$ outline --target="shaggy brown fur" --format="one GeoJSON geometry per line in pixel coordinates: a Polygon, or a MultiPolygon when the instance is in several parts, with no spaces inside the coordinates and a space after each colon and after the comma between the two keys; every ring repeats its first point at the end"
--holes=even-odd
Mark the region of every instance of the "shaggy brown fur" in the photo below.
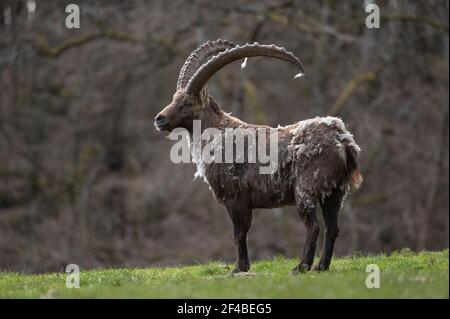
{"type": "MultiPolygon", "coordinates": [[[[298,122],[292,125],[278,128],[278,170],[273,174],[259,174],[260,163],[203,163],[197,158],[198,175],[202,176],[209,185],[217,201],[226,207],[234,227],[234,238],[237,248],[237,260],[235,272],[248,271],[250,266],[246,244],[247,234],[251,226],[253,208],[271,208],[289,205],[296,205],[299,214],[306,227],[307,238],[300,264],[293,269],[294,273],[310,270],[313,262],[319,230],[316,213],[317,204],[321,205],[326,229],[323,251],[315,270],[328,270],[333,253],[335,240],[338,234],[338,213],[350,188],[358,188],[362,180],[358,167],[358,158],[359,148],[341,120],[333,117],[318,117],[313,119],[298,122]]],[[[192,96],[181,90],[175,93],[172,103],[159,113],[155,121],[158,130],[170,131],[177,127],[183,127],[192,133],[192,121],[197,119],[201,120],[202,129],[213,127],[222,131],[226,128],[265,128],[269,135],[269,127],[248,124],[223,112],[219,105],[204,89],[201,97],[192,96]]]]}

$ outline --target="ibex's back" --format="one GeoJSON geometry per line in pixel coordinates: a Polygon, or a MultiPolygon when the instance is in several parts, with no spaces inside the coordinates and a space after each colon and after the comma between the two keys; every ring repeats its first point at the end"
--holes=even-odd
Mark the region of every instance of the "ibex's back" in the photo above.
{"type": "MultiPolygon", "coordinates": [[[[250,208],[271,208],[289,205],[293,205],[297,202],[313,206],[321,201],[337,187],[346,192],[352,187],[358,189],[361,179],[357,166],[357,156],[359,148],[341,120],[333,117],[318,117],[311,120],[301,121],[295,124],[277,129],[278,137],[278,169],[272,174],[261,174],[259,170],[263,163],[217,163],[201,164],[203,171],[198,173],[204,176],[218,201],[227,206],[232,205],[234,201],[247,202],[250,208]]],[[[249,126],[240,121],[238,126],[228,123],[227,127],[235,127],[245,128],[249,126]]],[[[230,122],[234,119],[223,113],[223,115],[230,122]]],[[[247,149],[243,151],[248,154],[247,149]]]]}

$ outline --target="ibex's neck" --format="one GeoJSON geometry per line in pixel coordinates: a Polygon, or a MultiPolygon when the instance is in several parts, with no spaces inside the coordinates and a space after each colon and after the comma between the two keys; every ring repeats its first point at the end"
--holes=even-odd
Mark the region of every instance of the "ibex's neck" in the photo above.
{"type": "Polygon", "coordinates": [[[246,126],[246,123],[224,112],[218,103],[213,97],[209,96],[208,102],[209,104],[204,111],[201,119],[201,123],[202,131],[207,128],[211,128],[212,127],[220,129],[226,128],[228,127],[232,128],[246,126]]]}

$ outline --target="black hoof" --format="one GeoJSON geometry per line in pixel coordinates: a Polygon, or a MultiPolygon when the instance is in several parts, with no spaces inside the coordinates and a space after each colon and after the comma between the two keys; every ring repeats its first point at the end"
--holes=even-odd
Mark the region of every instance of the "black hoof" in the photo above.
{"type": "Polygon", "coordinates": [[[323,264],[319,263],[320,264],[315,265],[313,269],[315,271],[325,271],[329,269],[329,266],[327,266],[323,264]]]}
{"type": "Polygon", "coordinates": [[[232,274],[244,273],[249,271],[250,267],[248,266],[237,266],[232,270],[232,274]]]}
{"type": "Polygon", "coordinates": [[[306,264],[301,263],[292,269],[291,274],[295,275],[297,274],[309,272],[308,271],[312,268],[306,264]]]}

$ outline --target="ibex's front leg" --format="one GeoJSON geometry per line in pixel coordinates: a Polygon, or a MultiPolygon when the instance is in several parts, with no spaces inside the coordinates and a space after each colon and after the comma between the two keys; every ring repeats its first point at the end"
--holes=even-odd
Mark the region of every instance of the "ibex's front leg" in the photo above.
{"type": "Polygon", "coordinates": [[[234,237],[234,241],[237,248],[237,260],[235,269],[232,271],[235,273],[242,272],[246,272],[250,269],[250,264],[248,256],[246,240],[247,240],[247,234],[251,226],[252,218],[252,210],[246,207],[237,206],[233,206],[228,207],[228,212],[232,221],[234,229],[233,233],[234,237]]]}

